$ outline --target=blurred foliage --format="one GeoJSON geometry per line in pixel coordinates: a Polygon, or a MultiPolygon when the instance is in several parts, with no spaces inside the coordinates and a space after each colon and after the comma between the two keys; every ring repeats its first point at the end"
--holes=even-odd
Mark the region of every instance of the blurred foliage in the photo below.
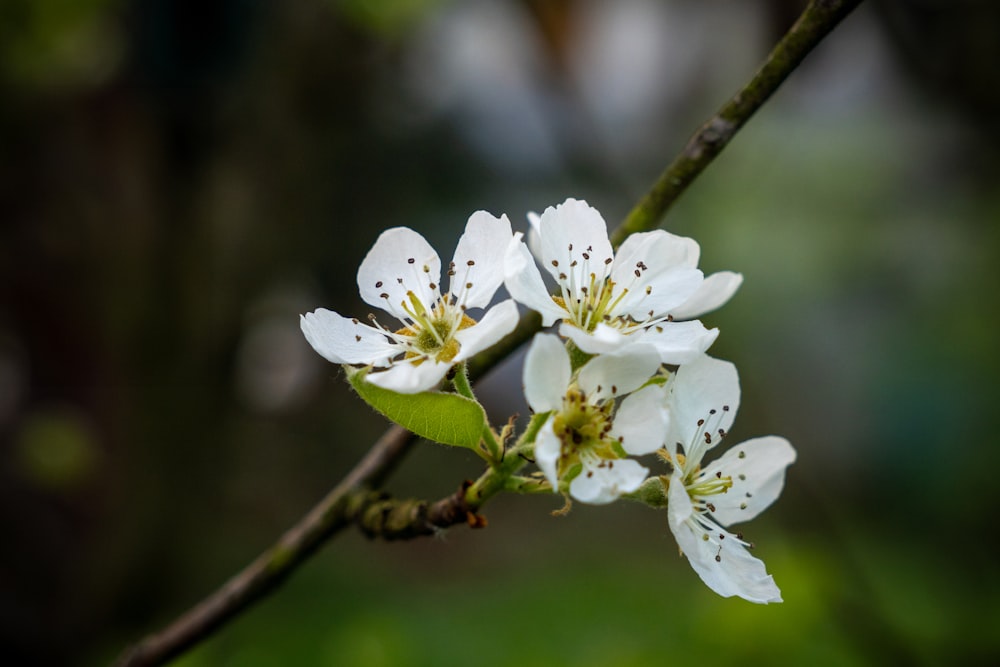
{"type": "Polygon", "coordinates": [[[114,67],[122,46],[113,25],[113,13],[122,3],[118,0],[5,0],[0,6],[0,70],[4,78],[17,84],[38,87],[73,85],[98,81],[114,67]]]}
{"type": "MultiPolygon", "coordinates": [[[[311,352],[298,331],[298,314],[319,307],[364,313],[354,287],[357,264],[382,228],[405,224],[422,232],[445,257],[471,211],[505,212],[523,230],[524,214],[571,196],[585,197],[615,224],[698,123],[745,79],[794,11],[794,2],[523,1],[362,3],[351,0],[65,2],[5,0],[0,6],[0,519],[8,548],[0,558],[0,648],[12,665],[100,664],[216,587],[293,523],[358,459],[385,424],[353,396],[336,369],[311,352]]],[[[780,432],[800,451],[782,499],[747,529],[784,593],[784,605],[760,607],[714,597],[677,554],[663,516],[639,507],[575,508],[568,518],[548,517],[558,498],[500,498],[486,508],[486,531],[452,530],[445,539],[386,545],[344,534],[273,596],[180,662],[187,665],[356,664],[644,664],[669,660],[793,664],[988,662],[999,654],[1000,588],[991,535],[980,524],[1000,503],[991,475],[1000,458],[990,435],[1000,358],[994,346],[1000,283],[996,132],[981,111],[998,88],[996,67],[976,77],[950,76],[972,47],[1000,43],[981,3],[885,2],[852,16],[804,65],[682,199],[666,226],[700,241],[705,271],[739,269],[747,280],[732,304],[705,319],[723,332],[712,352],[740,368],[744,399],[733,438],[780,432]]],[[[391,480],[389,492],[436,499],[480,471],[474,454],[420,445],[391,480]]],[[[520,410],[517,360],[485,379],[477,391],[498,423],[520,410]]]]}

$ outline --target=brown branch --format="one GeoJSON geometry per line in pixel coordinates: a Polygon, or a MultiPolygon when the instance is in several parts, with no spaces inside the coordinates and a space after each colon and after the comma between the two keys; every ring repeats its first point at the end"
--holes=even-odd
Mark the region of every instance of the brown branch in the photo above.
{"type": "MultiPolygon", "coordinates": [[[[388,539],[407,539],[428,534],[463,521],[476,528],[486,524],[476,512],[478,506],[468,502],[465,488],[435,503],[413,500],[394,500],[375,491],[403,457],[413,440],[413,435],[394,425],[378,440],[353,470],[297,524],[282,536],[280,540],[210,596],[162,630],[127,650],[116,663],[120,667],[159,666],[189,649],[277,587],[321,546],[344,527],[356,523],[366,535],[388,539]]],[[[630,234],[654,228],[671,205],[719,153],[746,122],[808,54],[861,0],[813,0],[789,32],[783,37],[750,82],[697,131],[680,154],[611,236],[616,247],[630,234]]],[[[525,342],[541,327],[537,314],[523,316],[517,330],[470,366],[472,376],[480,376],[525,342]]]]}

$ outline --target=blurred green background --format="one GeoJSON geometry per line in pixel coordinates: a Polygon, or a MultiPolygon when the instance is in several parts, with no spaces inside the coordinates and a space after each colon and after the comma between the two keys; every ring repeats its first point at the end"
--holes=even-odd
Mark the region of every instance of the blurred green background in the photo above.
{"type": "MultiPolygon", "coordinates": [[[[614,226],[702,121],[745,81],[802,6],[791,1],[301,0],[273,3],[244,0],[1,0],[0,5],[0,532],[0,654],[12,665],[106,665],[128,643],[168,622],[251,560],[335,484],[386,425],[349,394],[336,369],[311,352],[298,331],[298,314],[320,306],[363,315],[353,280],[358,264],[382,228],[407,224],[428,237],[446,259],[471,211],[505,212],[523,230],[526,215],[571,196],[589,200],[614,226]]],[[[490,528],[405,543],[372,543],[352,531],[337,538],[274,595],[181,660],[180,665],[406,665],[893,664],[981,664],[1000,659],[1000,581],[990,517],[1000,506],[999,451],[992,433],[997,399],[1000,262],[1000,126],[1000,8],[990,1],[883,0],[866,4],[831,35],[681,200],[665,227],[700,240],[704,270],[741,270],[747,281],[730,305],[704,319],[723,332],[712,353],[737,363],[744,399],[731,441],[775,432],[791,439],[799,453],[781,500],[744,530],[782,589],[785,604],[762,607],[714,596],[679,556],[662,513],[623,503],[552,517],[558,498],[499,497],[486,508],[490,528]]],[[[436,499],[481,468],[467,453],[422,443],[389,483],[391,492],[436,499]]],[[[520,410],[517,359],[484,380],[481,392],[498,422],[520,410]]]]}

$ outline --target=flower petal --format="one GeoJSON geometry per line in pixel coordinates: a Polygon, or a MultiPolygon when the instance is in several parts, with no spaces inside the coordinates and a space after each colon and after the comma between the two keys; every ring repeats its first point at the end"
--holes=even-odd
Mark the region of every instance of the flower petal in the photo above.
{"type": "Polygon", "coordinates": [[[455,333],[454,337],[461,345],[460,350],[452,362],[456,363],[465,360],[494,345],[516,327],[519,318],[517,306],[513,299],[509,299],[490,308],[478,323],[455,333]]]}
{"type": "Polygon", "coordinates": [[[450,292],[458,298],[458,303],[470,308],[485,308],[503,281],[503,255],[501,250],[507,248],[513,238],[510,222],[506,215],[497,218],[484,211],[478,211],[470,217],[455,251],[449,288],[450,292]]]}
{"type": "Polygon", "coordinates": [[[680,548],[695,571],[707,586],[723,597],[737,596],[755,603],[782,602],[780,591],[775,584],[772,576],[767,573],[763,562],[752,556],[737,536],[721,528],[715,528],[710,532],[696,518],[685,488],[676,475],[672,480],[668,492],[668,514],[669,526],[680,548]]]}
{"type": "Polygon", "coordinates": [[[399,351],[380,331],[357,320],[346,318],[332,311],[321,308],[300,317],[300,327],[311,346],[322,356],[333,363],[344,364],[354,364],[359,363],[386,366],[399,351]]]}
{"type": "Polygon", "coordinates": [[[516,301],[541,314],[543,326],[548,326],[567,315],[566,311],[558,305],[553,300],[528,249],[521,240],[522,234],[518,232],[506,249],[504,260],[504,283],[509,293],[516,301]]]}
{"type": "Polygon", "coordinates": [[[420,234],[408,228],[397,227],[388,229],[381,234],[360,265],[357,276],[357,282],[361,296],[368,304],[385,310],[404,322],[411,320],[402,304],[409,304],[408,292],[412,291],[428,311],[436,304],[440,274],[440,259],[434,250],[420,234]]]}
{"type": "Polygon", "coordinates": [[[527,245],[533,256],[541,261],[541,245],[539,229],[540,227],[540,216],[534,212],[528,212],[527,217],[529,224],[529,228],[527,238],[527,245]]]}
{"type": "Polygon", "coordinates": [[[542,264],[555,278],[576,288],[590,286],[592,273],[599,284],[609,274],[609,268],[614,255],[608,236],[606,223],[598,211],[582,200],[568,199],[556,207],[548,207],[540,217],[539,224],[542,264]],[[567,280],[560,280],[560,274],[567,274],[567,280]]]}
{"type": "Polygon", "coordinates": [[[569,493],[578,501],[591,504],[606,504],[614,501],[624,493],[629,493],[638,489],[647,476],[648,469],[632,459],[602,460],[599,465],[585,463],[582,471],[570,484],[569,493]]]}
{"type": "Polygon", "coordinates": [[[735,366],[731,363],[703,355],[695,360],[680,367],[668,385],[668,408],[670,412],[670,423],[665,441],[671,450],[676,443],[684,444],[686,457],[685,470],[694,470],[700,463],[705,452],[720,441],[718,431],[728,432],[734,420],[740,401],[740,391],[738,375],[735,366]],[[705,434],[711,435],[710,441],[706,441],[705,434]]]}
{"type": "Polygon", "coordinates": [[[618,330],[603,323],[598,323],[593,332],[587,332],[568,321],[560,323],[559,334],[571,340],[583,351],[589,354],[599,354],[610,353],[620,349],[638,339],[638,333],[627,336],[623,334],[618,330]]]}
{"type": "Polygon", "coordinates": [[[743,282],[742,274],[729,271],[722,271],[707,276],[698,289],[687,301],[671,310],[675,319],[684,320],[697,318],[722,306],[732,297],[743,282]]]}
{"type": "Polygon", "coordinates": [[[703,274],[695,267],[699,253],[698,244],[693,239],[677,236],[661,230],[630,235],[619,249],[613,267],[611,278],[616,284],[616,295],[623,289],[627,290],[615,309],[617,314],[627,314],[639,321],[655,316],[664,315],[690,298],[703,282],[703,274]],[[695,264],[689,264],[693,256],[695,264]]]}
{"type": "Polygon", "coordinates": [[[597,356],[588,361],[578,372],[577,382],[591,404],[609,397],[623,396],[642,386],[655,373],[661,363],[654,349],[650,346],[639,343],[630,345],[619,351],[597,356]]]}
{"type": "Polygon", "coordinates": [[[537,414],[560,409],[571,377],[570,361],[564,346],[557,336],[549,334],[536,334],[526,355],[523,372],[525,396],[528,404],[537,414]]]}
{"type": "Polygon", "coordinates": [[[665,364],[676,365],[684,365],[703,355],[719,335],[719,329],[707,329],[699,320],[683,322],[664,322],[647,330],[641,341],[655,347],[659,353],[661,362],[665,364]]]}
{"type": "Polygon", "coordinates": [[[557,465],[560,456],[561,444],[553,429],[553,419],[550,417],[538,432],[535,442],[534,453],[536,464],[552,487],[554,492],[558,491],[557,465]]]}
{"type": "Polygon", "coordinates": [[[365,380],[379,387],[400,393],[408,394],[417,393],[430,390],[436,387],[444,377],[453,364],[439,363],[431,359],[427,359],[418,365],[408,361],[397,362],[385,371],[368,373],[365,380]]]}
{"type": "Polygon", "coordinates": [[[614,417],[614,424],[610,434],[612,438],[620,439],[621,445],[627,453],[639,456],[653,452],[661,447],[667,430],[669,414],[665,406],[666,388],[651,384],[630,395],[623,400],[614,417]]]}
{"type": "Polygon", "coordinates": [[[730,449],[721,457],[707,466],[702,474],[710,478],[719,473],[723,476],[731,476],[733,485],[725,494],[718,496],[713,503],[717,510],[711,516],[723,525],[729,525],[753,519],[776,500],[783,488],[786,468],[796,460],[796,451],[786,439],[776,436],[766,436],[749,440],[730,449]]]}

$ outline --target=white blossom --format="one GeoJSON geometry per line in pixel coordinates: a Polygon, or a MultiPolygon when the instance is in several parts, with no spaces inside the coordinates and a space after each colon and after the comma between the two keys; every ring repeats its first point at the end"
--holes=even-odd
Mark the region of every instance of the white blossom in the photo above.
{"type": "Polygon", "coordinates": [[[606,353],[640,341],[655,347],[663,364],[683,364],[707,350],[718,335],[718,329],[706,329],[698,320],[687,321],[724,304],[742,283],[742,275],[724,271],[705,278],[697,266],[701,250],[694,240],[660,230],[630,235],[614,254],[610,243],[605,222],[598,211],[583,201],[568,199],[563,204],[545,209],[541,216],[530,214],[529,250],[518,232],[509,246],[504,259],[504,280],[510,294],[519,302],[539,312],[546,327],[560,320],[559,334],[572,340],[581,350],[593,354],[606,353]],[[557,294],[551,295],[532,256],[533,252],[557,284],[557,294]]]}
{"type": "Polygon", "coordinates": [[[740,532],[732,532],[724,527],[754,518],[776,500],[783,488],[785,470],[795,459],[795,451],[786,439],[775,436],[755,438],[734,446],[721,457],[703,467],[703,457],[725,437],[733,422],[740,398],[739,381],[734,364],[704,356],[681,367],[667,384],[669,420],[667,440],[668,457],[673,466],[667,493],[669,526],[680,548],[703,581],[713,590],[724,597],[737,596],[756,603],[782,602],[780,591],[760,560],[750,554],[751,545],[740,532]]]}
{"type": "Polygon", "coordinates": [[[557,336],[539,333],[534,339],[525,359],[524,380],[526,399],[535,413],[551,413],[536,436],[534,453],[537,464],[555,491],[560,491],[567,482],[569,494],[581,502],[600,504],[612,502],[622,494],[635,491],[645,479],[648,469],[626,456],[649,454],[660,447],[667,422],[664,387],[656,385],[642,387],[659,366],[658,355],[650,346],[633,346],[623,351],[594,357],[573,374],[567,350],[557,336]],[[625,396],[616,410],[616,398],[625,396]]]}
{"type": "Polygon", "coordinates": [[[385,327],[369,314],[370,325],[322,308],[301,317],[301,328],[308,341],[319,354],[333,363],[373,365],[366,380],[381,387],[403,393],[414,393],[434,388],[453,365],[465,360],[496,343],[515,328],[518,317],[516,303],[511,298],[488,309],[477,322],[466,312],[470,309],[486,309],[502,281],[502,251],[513,239],[508,217],[497,218],[481,210],[470,217],[448,269],[449,289],[443,293],[440,285],[441,263],[438,255],[421,235],[405,226],[384,230],[361,264],[356,278],[363,301],[384,310],[400,321],[402,326],[385,327]]]}

